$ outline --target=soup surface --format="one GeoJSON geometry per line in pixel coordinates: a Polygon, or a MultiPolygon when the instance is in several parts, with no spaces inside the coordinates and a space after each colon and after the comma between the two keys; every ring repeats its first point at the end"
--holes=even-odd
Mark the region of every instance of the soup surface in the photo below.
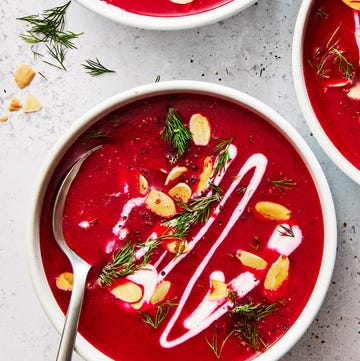
{"type": "Polygon", "coordinates": [[[103,0],[108,3],[132,13],[149,16],[160,17],[172,17],[192,15],[215,9],[228,3],[234,0],[162,0],[164,1],[150,0],[146,1],[142,0],[103,0]]]}
{"type": "Polygon", "coordinates": [[[345,158],[360,170],[360,69],[359,65],[360,41],[360,19],[359,10],[355,9],[360,7],[360,2],[356,1],[326,0],[316,0],[314,4],[310,16],[304,42],[304,63],[305,79],[309,97],[316,115],[321,125],[328,137],[345,158]]]}
{"type": "Polygon", "coordinates": [[[54,241],[51,228],[51,216],[55,193],[62,175],[78,155],[94,146],[102,144],[83,164],[71,187],[66,204],[63,225],[65,238],[70,246],[93,266],[88,279],[79,329],[82,335],[92,344],[111,358],[122,361],[173,360],[248,360],[269,347],[289,329],[305,306],[315,284],[323,250],[323,221],[320,203],[314,184],[306,166],[297,152],[281,133],[260,116],[236,104],[210,96],[194,94],[174,94],[152,97],[124,106],[101,119],[76,141],[58,166],[47,191],[42,213],[40,242],[44,269],[53,294],[64,313],[69,301],[72,282],[71,265],[54,241]]]}

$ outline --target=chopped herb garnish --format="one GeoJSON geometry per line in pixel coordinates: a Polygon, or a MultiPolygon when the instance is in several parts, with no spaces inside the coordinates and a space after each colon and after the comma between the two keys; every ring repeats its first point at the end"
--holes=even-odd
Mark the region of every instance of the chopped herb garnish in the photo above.
{"type": "Polygon", "coordinates": [[[165,126],[161,133],[161,135],[164,141],[171,142],[177,153],[176,155],[176,159],[182,156],[185,152],[188,147],[190,142],[192,138],[190,130],[183,124],[182,120],[179,115],[171,106],[168,110],[165,121],[165,126]]]}
{"type": "Polygon", "coordinates": [[[253,249],[258,250],[259,248],[260,241],[258,236],[256,235],[255,235],[253,240],[250,244],[250,245],[253,249]]]}
{"type": "Polygon", "coordinates": [[[60,69],[65,70],[64,61],[67,48],[68,49],[75,49],[76,47],[73,40],[79,37],[83,33],[75,33],[65,30],[65,13],[71,2],[70,0],[66,4],[49,9],[44,11],[42,15],[31,15],[18,18],[16,19],[25,22],[31,27],[20,37],[27,43],[32,44],[31,48],[34,54],[34,55],[43,56],[40,52],[34,50],[32,45],[42,43],[45,44],[48,54],[57,62],[54,64],[48,61],[44,60],[44,62],[60,69]]]}
{"type": "Polygon", "coordinates": [[[291,226],[280,225],[280,226],[283,230],[284,231],[279,231],[282,236],[292,237],[296,237],[295,236],[294,232],[291,226]]]}
{"type": "Polygon", "coordinates": [[[102,65],[98,59],[97,57],[95,61],[93,60],[87,59],[85,60],[86,64],[82,64],[82,65],[90,75],[94,76],[98,76],[107,73],[115,73],[115,71],[107,68],[103,65],[102,65]]]}
{"type": "Polygon", "coordinates": [[[100,285],[104,285],[108,286],[111,285],[114,279],[131,274],[137,271],[145,266],[148,262],[153,250],[158,246],[159,242],[144,243],[135,245],[130,241],[120,250],[114,252],[112,258],[112,262],[110,262],[105,266],[103,268],[98,278],[98,282],[100,285]],[[137,250],[144,247],[148,248],[141,261],[136,263],[135,255],[137,250]]]}
{"type": "Polygon", "coordinates": [[[324,9],[319,8],[316,13],[321,17],[326,18],[330,15],[323,10],[324,9]]]}
{"type": "Polygon", "coordinates": [[[161,323],[167,317],[171,307],[178,305],[171,300],[168,300],[156,307],[156,313],[154,317],[154,318],[147,312],[141,312],[142,320],[146,323],[150,325],[155,329],[157,329],[161,323]]]}
{"type": "Polygon", "coordinates": [[[210,342],[206,336],[206,341],[207,343],[214,353],[217,359],[220,359],[225,344],[231,336],[235,331],[236,330],[232,330],[222,341],[220,347],[219,344],[218,335],[217,328],[216,328],[213,335],[212,341],[210,342]]]}
{"type": "Polygon", "coordinates": [[[298,184],[290,179],[286,179],[274,180],[269,179],[268,181],[277,189],[282,193],[285,193],[285,191],[292,188],[298,184]]]}
{"type": "Polygon", "coordinates": [[[217,156],[216,162],[211,178],[212,178],[218,175],[221,175],[223,171],[225,171],[226,166],[229,160],[231,160],[230,154],[229,152],[229,148],[233,140],[231,137],[230,139],[226,140],[221,140],[215,148],[214,152],[217,156]]]}
{"type": "Polygon", "coordinates": [[[241,186],[237,188],[236,188],[235,192],[238,194],[242,194],[245,193],[245,192],[247,188],[247,186],[241,186]]]}

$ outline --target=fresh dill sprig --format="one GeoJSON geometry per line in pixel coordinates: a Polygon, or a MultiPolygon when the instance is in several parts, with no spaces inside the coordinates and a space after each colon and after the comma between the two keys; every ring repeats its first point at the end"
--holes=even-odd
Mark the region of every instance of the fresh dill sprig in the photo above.
{"type": "Polygon", "coordinates": [[[256,235],[255,235],[253,240],[250,244],[250,245],[253,249],[257,250],[259,249],[260,241],[259,237],[256,235]]]}
{"type": "Polygon", "coordinates": [[[239,305],[231,309],[230,311],[232,314],[236,314],[246,318],[250,320],[254,320],[258,321],[272,313],[277,310],[277,306],[279,303],[283,303],[283,301],[274,302],[274,303],[267,305],[265,305],[261,303],[255,304],[251,301],[250,303],[244,304],[239,305]]]}
{"type": "Polygon", "coordinates": [[[296,237],[295,236],[294,232],[291,226],[281,225],[280,226],[282,229],[282,231],[279,231],[282,236],[292,237],[296,237]]]}
{"type": "Polygon", "coordinates": [[[217,156],[216,162],[211,178],[213,178],[217,175],[221,175],[222,172],[225,171],[225,168],[229,160],[231,160],[230,154],[229,152],[229,148],[233,140],[231,137],[230,139],[226,140],[221,140],[220,138],[220,142],[216,145],[214,152],[217,156]]]}
{"type": "Polygon", "coordinates": [[[251,323],[246,319],[243,320],[236,323],[234,329],[234,333],[241,339],[243,344],[252,348],[256,353],[267,347],[267,345],[260,334],[257,326],[251,323]]]}
{"type": "Polygon", "coordinates": [[[159,326],[165,319],[167,317],[171,307],[178,305],[172,301],[174,300],[168,300],[156,307],[156,312],[154,317],[153,317],[147,312],[140,312],[143,321],[151,326],[156,330],[159,326]]]}
{"type": "Polygon", "coordinates": [[[213,335],[212,341],[209,341],[207,337],[205,337],[207,343],[214,353],[217,359],[220,359],[221,357],[222,352],[225,345],[228,340],[232,335],[235,331],[236,330],[232,330],[222,341],[220,347],[219,344],[218,335],[217,328],[216,328],[213,335]]]}
{"type": "Polygon", "coordinates": [[[163,140],[171,143],[175,149],[177,153],[176,155],[176,159],[182,156],[185,152],[188,147],[190,142],[192,138],[190,130],[184,125],[179,115],[173,107],[169,107],[166,117],[165,121],[165,125],[161,133],[163,140]]]}
{"type": "Polygon", "coordinates": [[[96,60],[96,61],[89,59],[87,59],[85,60],[86,64],[82,64],[82,65],[90,75],[94,76],[98,76],[107,73],[115,73],[115,71],[107,68],[103,65],[102,65],[98,59],[97,57],[96,60]]]}
{"type": "Polygon", "coordinates": [[[104,266],[98,278],[98,284],[103,285],[110,286],[114,279],[131,274],[137,271],[145,266],[148,262],[153,250],[158,246],[159,242],[144,243],[135,245],[130,241],[121,249],[113,253],[112,258],[112,262],[110,262],[104,266]],[[141,261],[136,263],[135,255],[137,250],[144,247],[148,248],[141,261]]]}
{"type": "Polygon", "coordinates": [[[283,193],[287,192],[285,191],[292,188],[298,184],[291,179],[286,179],[286,178],[284,179],[277,180],[269,179],[268,182],[270,183],[278,190],[282,193],[283,193]]]}
{"type": "Polygon", "coordinates": [[[57,64],[52,63],[44,60],[45,63],[60,68],[58,69],[66,70],[64,63],[65,55],[67,49],[75,49],[76,47],[73,40],[79,37],[83,33],[76,33],[65,30],[65,14],[71,2],[71,0],[63,5],[46,10],[40,15],[31,15],[18,18],[16,19],[25,22],[30,26],[28,30],[20,36],[24,41],[32,45],[31,49],[35,55],[42,56],[40,52],[34,50],[33,45],[41,43],[46,44],[46,48],[49,55],[56,60],[57,64]]]}

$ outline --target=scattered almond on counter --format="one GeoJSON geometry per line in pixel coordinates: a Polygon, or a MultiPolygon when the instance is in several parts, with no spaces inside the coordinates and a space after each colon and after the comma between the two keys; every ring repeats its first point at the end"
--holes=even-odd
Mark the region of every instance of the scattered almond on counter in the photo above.
{"type": "Polygon", "coordinates": [[[6,115],[0,117],[0,122],[5,123],[3,122],[7,122],[8,118],[8,116],[6,115]]]}
{"type": "Polygon", "coordinates": [[[24,112],[27,113],[31,112],[35,112],[41,109],[42,107],[41,103],[39,102],[37,98],[30,94],[28,94],[24,107],[24,112]]]}
{"type": "Polygon", "coordinates": [[[264,217],[271,220],[286,220],[290,219],[291,215],[291,211],[285,207],[277,203],[275,203],[267,201],[261,201],[257,203],[256,203],[255,207],[256,211],[264,217]]]}
{"type": "Polygon", "coordinates": [[[189,124],[189,128],[193,138],[193,140],[196,145],[200,145],[205,146],[209,143],[211,135],[211,127],[208,119],[204,116],[200,114],[193,114],[190,119],[189,124]]]}
{"type": "Polygon", "coordinates": [[[236,256],[244,266],[250,267],[256,269],[262,269],[266,268],[267,264],[267,262],[262,258],[250,252],[244,251],[237,251],[236,256]]]}
{"type": "Polygon", "coordinates": [[[17,111],[21,109],[22,105],[19,99],[15,97],[13,97],[10,102],[9,107],[8,105],[8,109],[11,113],[13,111],[17,111]]]}
{"type": "Polygon", "coordinates": [[[28,66],[24,64],[21,64],[17,69],[15,72],[14,78],[16,83],[20,89],[22,89],[29,85],[33,79],[36,73],[28,66]]]}
{"type": "Polygon", "coordinates": [[[56,279],[56,284],[59,289],[66,291],[72,291],[74,278],[73,273],[69,272],[62,272],[56,279]]]}
{"type": "Polygon", "coordinates": [[[271,266],[267,274],[265,279],[264,284],[265,289],[274,291],[278,289],[288,277],[289,271],[289,265],[290,265],[288,257],[284,256],[280,256],[271,266]]]}

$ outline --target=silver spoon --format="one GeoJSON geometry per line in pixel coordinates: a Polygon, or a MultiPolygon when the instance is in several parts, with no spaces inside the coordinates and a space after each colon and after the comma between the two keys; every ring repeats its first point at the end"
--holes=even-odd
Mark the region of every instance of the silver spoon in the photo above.
{"type": "Polygon", "coordinates": [[[98,146],[90,150],[78,159],[67,174],[60,187],[55,200],[52,218],[52,226],[55,239],[60,247],[70,260],[73,269],[74,281],[70,300],[62,333],[56,361],[70,361],[72,357],[77,331],[87,277],[91,265],[78,256],[67,244],[64,238],[62,226],[63,220],[64,208],[67,195],[71,185],[79,170],[84,161],[94,152],[102,146],[98,146]]]}

